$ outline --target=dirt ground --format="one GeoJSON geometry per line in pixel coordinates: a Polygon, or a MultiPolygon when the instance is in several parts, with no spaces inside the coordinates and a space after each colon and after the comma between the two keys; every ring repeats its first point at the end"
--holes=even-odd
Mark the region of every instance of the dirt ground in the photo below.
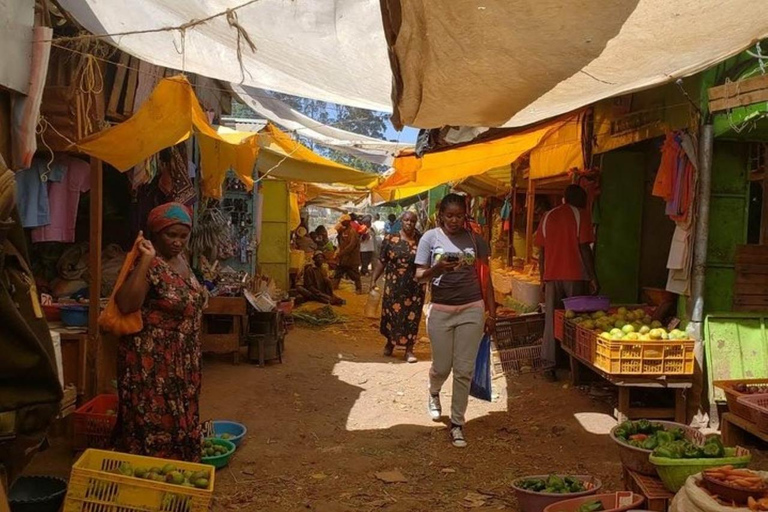
{"type": "MultiPolygon", "coordinates": [[[[429,345],[425,341],[416,346],[417,365],[381,355],[383,344],[376,322],[362,317],[365,297],[343,292],[349,303],[338,311],[350,321],[319,329],[297,326],[288,335],[283,364],[271,364],[264,368],[245,363],[235,366],[226,360],[205,360],[201,407],[203,418],[236,420],[248,426],[248,436],[228,467],[217,472],[214,510],[275,511],[409,511],[485,509],[490,510],[518,510],[509,483],[519,476],[556,472],[597,475],[608,490],[621,490],[621,468],[616,449],[606,432],[615,424],[608,401],[564,383],[549,383],[531,375],[494,380],[494,403],[470,400],[466,433],[470,447],[458,450],[450,445],[445,425],[430,422],[426,409],[429,345]],[[406,483],[386,483],[379,478],[383,472],[399,472],[406,483]]],[[[71,456],[67,446],[57,444],[38,458],[29,472],[39,471],[68,473],[71,456]]],[[[441,394],[445,411],[450,407],[450,380],[441,394]]]]}

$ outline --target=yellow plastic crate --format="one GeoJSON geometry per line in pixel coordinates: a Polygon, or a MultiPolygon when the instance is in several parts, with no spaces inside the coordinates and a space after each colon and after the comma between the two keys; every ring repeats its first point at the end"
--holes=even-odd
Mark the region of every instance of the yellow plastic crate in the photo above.
{"type": "Polygon", "coordinates": [[[694,370],[694,340],[644,341],[605,340],[598,337],[595,358],[595,366],[610,374],[625,375],[692,375],[694,370]]]}
{"type": "Polygon", "coordinates": [[[214,466],[140,456],[108,451],[89,449],[84,452],[72,469],[64,508],[65,512],[209,512],[214,488],[215,470],[214,466]],[[204,471],[210,473],[208,489],[198,489],[157,482],[110,473],[124,462],[128,462],[134,467],[162,467],[170,463],[183,471],[204,471]]]}

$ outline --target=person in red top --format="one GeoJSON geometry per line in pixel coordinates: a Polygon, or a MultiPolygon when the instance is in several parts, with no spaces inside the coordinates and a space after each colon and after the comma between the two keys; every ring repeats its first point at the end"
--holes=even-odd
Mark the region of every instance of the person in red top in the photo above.
{"type": "Polygon", "coordinates": [[[542,359],[545,365],[551,367],[545,374],[551,381],[555,379],[554,367],[556,359],[556,348],[554,336],[554,310],[563,308],[563,298],[582,295],[588,292],[596,294],[599,290],[591,244],[595,241],[591,217],[585,209],[587,201],[587,194],[580,186],[571,184],[565,190],[564,203],[546,213],[539,223],[535,243],[540,249],[539,264],[541,281],[545,299],[545,328],[542,351],[542,359]]]}

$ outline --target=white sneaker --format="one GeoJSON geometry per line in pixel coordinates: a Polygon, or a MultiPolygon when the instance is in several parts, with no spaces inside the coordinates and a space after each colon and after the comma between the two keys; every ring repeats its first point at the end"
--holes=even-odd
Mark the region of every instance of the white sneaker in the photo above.
{"type": "Polygon", "coordinates": [[[450,430],[450,435],[452,442],[453,446],[459,448],[463,448],[467,446],[467,442],[464,436],[463,431],[463,427],[459,426],[453,426],[450,430]]]}
{"type": "Polygon", "coordinates": [[[432,421],[438,422],[442,415],[442,411],[439,394],[437,395],[432,395],[430,392],[428,403],[428,410],[432,421]]]}

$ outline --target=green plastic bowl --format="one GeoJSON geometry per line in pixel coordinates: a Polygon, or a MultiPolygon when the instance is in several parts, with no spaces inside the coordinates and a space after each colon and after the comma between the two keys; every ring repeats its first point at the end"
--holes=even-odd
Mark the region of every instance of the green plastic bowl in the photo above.
{"type": "Polygon", "coordinates": [[[688,477],[702,472],[707,469],[727,465],[731,465],[736,468],[746,468],[752,457],[749,451],[741,447],[726,448],[726,454],[731,455],[723,458],[679,459],[673,459],[653,456],[649,457],[650,462],[656,467],[659,477],[670,492],[677,493],[684,485],[688,477]]]}
{"type": "Polygon", "coordinates": [[[221,455],[210,457],[202,457],[202,463],[205,464],[211,465],[218,469],[222,468],[228,465],[230,460],[236,449],[236,446],[230,441],[219,438],[211,437],[204,440],[212,442],[212,444],[224,446],[227,448],[227,452],[221,455]]]}

